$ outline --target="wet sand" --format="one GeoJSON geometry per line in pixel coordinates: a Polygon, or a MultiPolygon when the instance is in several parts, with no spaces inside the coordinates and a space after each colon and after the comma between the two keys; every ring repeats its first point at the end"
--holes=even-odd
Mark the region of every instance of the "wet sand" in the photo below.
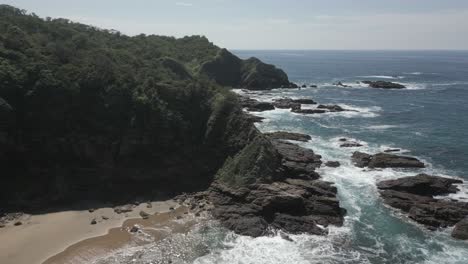
{"type": "MultiPolygon", "coordinates": [[[[101,208],[91,212],[87,211],[70,211],[38,215],[23,215],[20,220],[23,224],[15,227],[12,222],[0,230],[0,264],[38,264],[45,263],[49,264],[56,263],[86,263],[93,256],[120,247],[129,242],[132,235],[129,231],[135,224],[142,227],[159,226],[161,230],[172,224],[172,220],[183,214],[187,209],[178,205],[174,200],[161,202],[152,202],[150,208],[144,203],[134,207],[132,212],[119,214],[115,213],[113,208],[101,208]],[[143,220],[139,214],[142,210],[151,215],[149,219],[143,220]],[[92,219],[96,220],[96,224],[91,225],[92,219]],[[177,208],[172,212],[171,207],[177,208]]],[[[186,225],[177,226],[177,224],[173,224],[170,229],[183,231],[186,225]]],[[[154,238],[164,237],[164,232],[155,229],[154,238]]]]}

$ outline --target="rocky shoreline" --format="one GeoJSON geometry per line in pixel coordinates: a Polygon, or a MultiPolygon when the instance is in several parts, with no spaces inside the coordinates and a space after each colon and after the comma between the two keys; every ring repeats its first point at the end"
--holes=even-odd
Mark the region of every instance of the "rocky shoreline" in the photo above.
{"type": "Polygon", "coordinates": [[[452,237],[459,239],[468,239],[468,227],[466,224],[468,213],[468,203],[447,199],[434,198],[434,196],[445,195],[459,191],[455,185],[464,182],[460,180],[428,175],[424,174],[420,174],[412,177],[406,177],[394,180],[382,181],[378,183],[377,187],[384,202],[394,208],[399,209],[406,214],[411,219],[431,230],[435,230],[448,227],[456,226],[452,233],[452,237]]]}

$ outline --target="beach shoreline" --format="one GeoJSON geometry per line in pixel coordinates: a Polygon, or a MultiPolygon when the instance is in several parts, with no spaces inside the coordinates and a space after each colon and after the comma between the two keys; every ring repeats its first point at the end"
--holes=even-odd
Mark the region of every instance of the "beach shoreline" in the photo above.
{"type": "Polygon", "coordinates": [[[132,211],[117,213],[114,208],[108,207],[96,209],[73,211],[66,211],[34,215],[23,215],[18,219],[7,224],[2,228],[0,228],[0,263],[5,264],[31,264],[54,263],[67,263],[65,262],[51,262],[50,259],[73,246],[87,240],[102,236],[106,236],[113,229],[120,229],[127,222],[133,222],[144,221],[141,216],[142,212],[147,213],[149,219],[161,214],[165,214],[172,211],[182,212],[181,206],[175,200],[167,200],[165,201],[157,201],[132,205],[132,211]],[[14,225],[20,220],[21,225],[14,225]]]}

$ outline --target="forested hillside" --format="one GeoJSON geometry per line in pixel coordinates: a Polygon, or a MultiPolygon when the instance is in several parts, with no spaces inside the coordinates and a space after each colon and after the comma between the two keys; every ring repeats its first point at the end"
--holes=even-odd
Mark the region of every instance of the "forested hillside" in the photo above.
{"type": "Polygon", "coordinates": [[[176,192],[206,187],[227,158],[242,149],[257,133],[253,125],[245,119],[234,95],[221,85],[259,89],[283,86],[292,86],[283,71],[254,59],[244,61],[210,43],[205,37],[197,36],[179,38],[141,35],[130,37],[111,30],[104,30],[63,19],[44,19],[11,6],[0,5],[0,158],[2,185],[7,188],[0,193],[0,202],[6,207],[34,207],[33,201],[37,204],[53,202],[64,203],[85,197],[89,199],[117,199],[157,192],[176,192]],[[223,60],[226,56],[235,61],[234,66],[223,60]],[[225,82],[224,77],[232,81],[225,82]]]}

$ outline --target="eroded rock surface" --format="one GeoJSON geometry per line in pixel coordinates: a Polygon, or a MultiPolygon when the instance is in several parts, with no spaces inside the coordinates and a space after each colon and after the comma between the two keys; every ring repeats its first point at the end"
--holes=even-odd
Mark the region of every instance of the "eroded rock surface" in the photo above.
{"type": "MultiPolygon", "coordinates": [[[[272,162],[266,166],[271,169],[274,176],[256,177],[256,181],[249,181],[249,184],[241,185],[227,183],[219,176],[217,182],[212,185],[209,192],[210,199],[215,206],[212,214],[221,221],[224,226],[240,234],[255,237],[268,234],[271,227],[283,230],[291,234],[306,233],[324,235],[328,233],[326,226],[331,225],[342,225],[345,212],[340,206],[336,195],[338,190],[331,183],[320,180],[318,175],[315,171],[321,164],[320,156],[315,154],[312,150],[303,148],[295,144],[278,140],[264,141],[264,148],[256,150],[262,155],[257,155],[259,165],[250,167],[263,167],[266,161],[265,157],[270,156],[272,162]],[[273,146],[276,154],[272,153],[269,144],[273,146]]],[[[234,173],[241,175],[250,175],[252,171],[240,172],[244,166],[241,157],[235,157],[229,167],[234,169],[234,173]]],[[[223,175],[227,173],[232,173],[232,171],[223,171],[223,175]]]]}
{"type": "Polygon", "coordinates": [[[462,183],[462,180],[427,175],[423,173],[413,177],[406,177],[394,180],[382,181],[377,186],[384,202],[392,207],[399,209],[408,214],[409,218],[423,225],[431,230],[458,225],[452,234],[455,238],[466,239],[467,229],[466,218],[468,215],[468,203],[447,199],[437,199],[432,196],[443,195],[457,192],[459,190],[452,184],[462,183]]]}
{"type": "Polygon", "coordinates": [[[425,167],[424,163],[413,157],[402,156],[385,153],[380,153],[373,155],[368,154],[360,152],[354,152],[352,156],[352,160],[355,166],[363,168],[365,167],[374,168],[423,168],[425,167]]]}
{"type": "Polygon", "coordinates": [[[289,132],[281,131],[276,131],[278,132],[265,133],[265,135],[272,139],[276,139],[291,140],[306,142],[310,140],[311,140],[311,136],[309,135],[298,133],[289,132]]]}

